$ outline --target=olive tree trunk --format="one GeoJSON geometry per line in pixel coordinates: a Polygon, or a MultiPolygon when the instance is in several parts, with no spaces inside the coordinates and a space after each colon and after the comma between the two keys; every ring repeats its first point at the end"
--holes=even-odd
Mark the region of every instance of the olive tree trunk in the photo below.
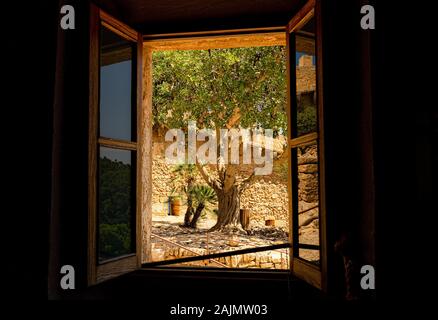
{"type": "Polygon", "coordinates": [[[205,208],[205,204],[201,203],[197,206],[197,207],[192,220],[190,223],[190,227],[192,228],[196,228],[197,227],[197,223],[201,215],[204,208],[205,208]]]}
{"type": "Polygon", "coordinates": [[[221,190],[217,191],[218,201],[218,217],[217,222],[211,230],[220,230],[228,226],[240,227],[240,221],[239,217],[240,211],[240,197],[239,188],[237,184],[226,190],[221,190]]]}
{"type": "Polygon", "coordinates": [[[187,207],[184,219],[184,225],[185,227],[189,227],[191,222],[191,217],[193,214],[193,201],[191,196],[188,196],[187,199],[187,207]]]}
{"type": "Polygon", "coordinates": [[[186,194],[187,196],[187,207],[186,212],[184,218],[184,222],[183,226],[186,227],[190,227],[191,218],[194,213],[193,204],[193,197],[191,192],[193,185],[193,179],[189,179],[188,183],[187,184],[186,194]]]}
{"type": "Polygon", "coordinates": [[[219,170],[219,179],[215,180],[209,177],[202,166],[198,165],[198,169],[206,182],[215,190],[218,200],[218,216],[216,224],[209,231],[220,231],[226,229],[237,229],[243,232],[245,232],[240,221],[240,197],[245,188],[247,187],[254,176],[254,173],[249,177],[243,181],[237,181],[238,166],[234,165],[228,165],[223,167],[223,169],[219,170]]]}

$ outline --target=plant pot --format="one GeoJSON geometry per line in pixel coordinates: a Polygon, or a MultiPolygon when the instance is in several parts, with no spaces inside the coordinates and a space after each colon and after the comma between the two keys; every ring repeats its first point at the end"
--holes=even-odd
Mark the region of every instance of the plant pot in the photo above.
{"type": "Polygon", "coordinates": [[[247,230],[249,226],[250,220],[250,213],[249,209],[240,209],[240,221],[242,226],[244,230],[247,230]]]}
{"type": "Polygon", "coordinates": [[[171,200],[171,214],[175,216],[180,216],[182,211],[182,200],[180,198],[176,198],[171,200]]]}

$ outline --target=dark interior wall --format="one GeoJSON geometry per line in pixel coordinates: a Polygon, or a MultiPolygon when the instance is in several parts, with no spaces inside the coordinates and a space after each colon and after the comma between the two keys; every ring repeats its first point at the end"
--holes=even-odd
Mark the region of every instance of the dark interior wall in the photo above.
{"type": "MultiPolygon", "coordinates": [[[[76,288],[80,288],[86,285],[87,250],[88,174],[88,105],[89,73],[88,69],[89,53],[88,49],[89,43],[89,4],[85,1],[75,3],[76,28],[72,30],[62,30],[58,25],[53,126],[53,144],[52,155],[53,159],[51,212],[50,221],[49,295],[50,298],[69,295],[69,290],[60,292],[59,282],[61,277],[60,270],[62,265],[72,265],[75,269],[76,288]]],[[[58,8],[69,2],[61,0],[58,8]]]]}
{"type": "MultiPolygon", "coordinates": [[[[372,131],[373,125],[373,101],[366,99],[372,88],[370,81],[373,77],[373,61],[369,61],[369,45],[365,31],[359,28],[361,1],[322,0],[323,7],[325,140],[326,144],[326,178],[329,250],[329,288],[333,294],[342,297],[345,292],[344,271],[341,257],[334,253],[334,244],[344,234],[349,234],[358,264],[365,263],[374,264],[374,226],[372,186],[374,182],[373,175],[372,131]]],[[[60,266],[68,264],[76,267],[77,287],[86,286],[87,230],[88,115],[88,5],[84,0],[76,6],[76,30],[58,31],[58,44],[55,95],[51,219],[49,284],[51,297],[69,294],[59,292],[60,266]]],[[[372,56],[380,54],[377,46],[372,56]]]]}
{"type": "Polygon", "coordinates": [[[237,1],[229,0],[187,0],[183,1],[165,0],[158,1],[152,0],[92,0],[100,7],[145,35],[154,34],[207,31],[212,30],[218,30],[271,27],[285,26],[296,11],[304,4],[307,0],[241,0],[237,1]]]}
{"type": "Polygon", "coordinates": [[[47,297],[47,265],[49,250],[49,211],[51,195],[51,150],[54,84],[54,77],[56,48],[57,0],[27,2],[24,10],[24,2],[11,2],[2,4],[2,22],[5,30],[2,45],[3,50],[2,61],[2,135],[5,139],[2,149],[2,162],[3,166],[2,179],[3,190],[2,195],[2,263],[4,274],[1,283],[5,299],[34,300],[47,297]]]}
{"type": "MultiPolygon", "coordinates": [[[[417,74],[420,65],[429,66],[427,59],[424,63],[415,63],[413,59],[415,57],[414,42],[418,29],[413,22],[416,17],[420,18],[424,30],[433,30],[428,24],[433,23],[424,10],[417,6],[398,6],[391,2],[376,1],[376,33],[372,42],[373,50],[373,84],[374,92],[373,137],[375,165],[376,239],[376,278],[377,294],[378,298],[391,296],[394,300],[411,298],[422,290],[409,291],[410,281],[403,280],[407,275],[419,275],[424,271],[413,272],[411,268],[423,267],[423,263],[411,263],[415,260],[422,261],[431,251],[426,245],[433,242],[428,236],[435,237],[435,231],[426,231],[427,222],[418,229],[418,221],[431,210],[425,206],[431,203],[432,195],[430,185],[433,171],[430,152],[433,145],[431,113],[424,111],[430,107],[428,98],[426,103],[418,97],[417,92],[433,92],[433,88],[426,89],[432,82],[418,80],[425,79],[417,74]],[[413,20],[400,25],[400,17],[405,14],[408,9],[413,20]],[[427,120],[420,125],[419,119],[427,120]]],[[[427,42],[429,38],[428,32],[416,38],[415,43],[420,41],[427,42]]],[[[429,280],[420,281],[414,276],[414,283],[422,282],[429,287],[429,280]]]]}
{"type": "MultiPolygon", "coordinates": [[[[375,182],[373,140],[373,106],[375,102],[374,96],[375,86],[374,88],[375,74],[373,68],[375,61],[374,59],[379,56],[378,47],[378,43],[376,43],[374,30],[366,31],[362,30],[359,36],[361,57],[360,55],[360,68],[359,70],[361,77],[359,97],[360,101],[360,110],[359,116],[360,120],[359,127],[359,139],[361,163],[360,168],[361,175],[360,202],[361,212],[358,224],[360,228],[359,235],[361,242],[358,250],[361,252],[360,259],[362,264],[367,264],[375,266],[376,262],[375,251],[375,182]]],[[[360,5],[372,4],[376,9],[375,4],[367,0],[359,1],[360,5]]]]}
{"type": "MultiPolygon", "coordinates": [[[[402,21],[414,6],[404,7],[395,2],[370,1],[376,8],[377,30],[370,32],[369,44],[364,39],[364,32],[358,29],[358,1],[324,0],[325,13],[325,82],[330,91],[325,91],[326,119],[333,121],[326,134],[328,150],[327,165],[334,170],[328,176],[330,217],[332,221],[329,231],[330,239],[336,239],[343,230],[360,230],[359,247],[368,248],[358,250],[367,264],[375,256],[377,276],[377,296],[387,295],[392,297],[398,291],[409,296],[400,286],[399,273],[411,267],[409,260],[421,257],[418,250],[414,256],[410,246],[415,245],[419,251],[424,243],[433,243],[433,239],[418,238],[412,241],[411,228],[400,225],[400,219],[410,224],[418,220],[417,213],[426,225],[433,216],[427,207],[433,203],[437,156],[436,146],[438,117],[432,101],[422,104],[412,104],[407,113],[404,107],[405,93],[418,78],[409,78],[404,74],[417,67],[409,48],[416,38],[407,36],[407,31],[414,30],[417,38],[420,32],[402,21]],[[363,78],[367,55],[361,50],[369,45],[371,49],[370,66],[372,115],[370,120],[365,101],[368,86],[363,78]],[[364,119],[371,121],[373,144],[373,171],[370,167],[369,156],[364,153],[369,142],[369,124],[363,124],[364,119]],[[376,227],[375,254],[372,249],[372,237],[368,227],[362,227],[363,221],[376,227]],[[375,185],[374,206],[368,204],[369,184],[375,185]],[[367,211],[375,207],[375,223],[367,211]],[[399,87],[393,83],[397,78],[406,84],[399,87]],[[414,207],[408,207],[411,198],[416,202],[414,207]],[[409,52],[407,59],[399,54],[409,52]],[[352,156],[346,159],[347,150],[352,156]]],[[[58,38],[59,4],[57,0],[27,2],[24,10],[23,1],[10,2],[2,6],[3,19],[10,24],[3,43],[9,56],[6,64],[5,115],[6,140],[11,140],[12,148],[4,149],[7,164],[4,168],[7,176],[14,170],[12,179],[6,179],[7,193],[4,200],[6,222],[4,223],[6,272],[2,287],[8,298],[24,299],[47,296],[47,278],[50,282],[50,297],[56,297],[60,277],[59,268],[62,264],[76,264],[80,285],[85,283],[86,246],[87,178],[88,49],[87,44],[87,1],[74,1],[77,12],[77,30],[64,32],[58,38]],[[65,44],[56,65],[56,42],[65,44]],[[47,272],[49,255],[51,260],[49,278],[47,272]]],[[[341,261],[336,257],[329,265],[339,281],[340,296],[344,290],[341,261]]],[[[419,273],[407,273],[409,281],[417,282],[419,273]]],[[[424,8],[418,5],[419,15],[425,24],[424,8]]],[[[427,60],[420,60],[421,68],[428,69],[427,60]]],[[[431,93],[422,86],[420,96],[431,93]]],[[[426,236],[433,238],[436,232],[432,231],[426,236]]]]}
{"type": "MultiPolygon", "coordinates": [[[[360,26],[360,8],[364,1],[356,1],[322,0],[323,18],[323,41],[324,113],[326,165],[327,230],[328,244],[328,289],[332,294],[342,297],[345,293],[345,272],[341,255],[335,251],[335,244],[343,238],[347,238],[345,254],[352,258],[357,268],[364,264],[375,265],[374,248],[374,207],[373,190],[374,186],[373,153],[371,81],[369,36],[370,32],[362,30],[360,26]]],[[[359,279],[355,277],[353,285],[357,289],[359,279]]],[[[356,275],[360,272],[356,268],[356,275]]]]}

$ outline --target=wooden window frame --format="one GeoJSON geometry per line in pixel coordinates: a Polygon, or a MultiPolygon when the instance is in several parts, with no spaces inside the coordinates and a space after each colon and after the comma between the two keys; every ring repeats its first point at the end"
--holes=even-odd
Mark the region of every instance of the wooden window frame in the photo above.
{"type": "MultiPolygon", "coordinates": [[[[152,55],[155,50],[196,50],[215,48],[247,47],[262,46],[263,40],[280,45],[289,46],[289,35],[307,22],[314,14],[316,26],[316,93],[318,121],[318,132],[304,135],[293,139],[289,138],[289,145],[287,149],[289,160],[289,177],[288,181],[289,199],[289,222],[290,272],[320,289],[326,290],[327,261],[326,232],[324,144],[323,108],[322,63],[322,33],[320,0],[309,0],[284,28],[247,29],[168,35],[152,35],[144,36],[107,14],[92,3],[90,15],[90,69],[89,180],[89,214],[88,281],[89,285],[97,283],[126,271],[158,265],[150,260],[151,256],[152,196],[151,188],[152,184],[152,92],[153,88],[152,69],[152,55]],[[97,181],[96,177],[97,161],[97,147],[99,145],[129,150],[137,149],[137,171],[136,254],[127,259],[131,259],[129,268],[127,268],[126,257],[119,257],[101,265],[97,265],[96,236],[96,199],[97,181]],[[98,61],[99,41],[97,41],[101,24],[125,38],[137,42],[137,143],[99,137],[97,130],[99,103],[99,78],[98,61]],[[320,267],[294,257],[293,243],[293,221],[291,163],[291,149],[317,141],[319,158],[319,190],[320,230],[320,267]]],[[[288,99],[287,106],[288,128],[291,128],[292,90],[289,82],[287,95],[288,99]]],[[[288,67],[287,81],[291,81],[290,67],[288,67]]],[[[223,255],[234,255],[239,253],[228,252],[223,255]]],[[[292,60],[287,51],[288,64],[292,60]]],[[[255,269],[250,272],[267,272],[255,269]]],[[[269,246],[261,249],[269,250],[269,246]]]]}
{"type": "Polygon", "coordinates": [[[123,273],[134,270],[139,268],[141,263],[142,233],[142,206],[144,195],[141,180],[144,164],[144,157],[145,141],[142,137],[144,113],[143,102],[143,56],[142,35],[111,16],[93,4],[90,5],[89,72],[90,76],[89,83],[89,168],[88,177],[89,181],[88,190],[88,263],[87,281],[89,286],[114,277],[123,273]],[[135,252],[104,261],[99,264],[97,251],[98,233],[98,214],[97,210],[98,176],[98,147],[105,147],[128,151],[136,151],[135,196],[135,218],[133,216],[135,236],[134,240],[135,252]],[[135,112],[133,116],[134,129],[137,135],[130,140],[136,139],[136,142],[101,137],[99,132],[100,58],[100,32],[102,26],[123,38],[136,44],[137,50],[135,55],[136,63],[136,80],[135,100],[131,110],[135,112]]]}
{"type": "Polygon", "coordinates": [[[327,291],[327,262],[326,213],[324,146],[323,81],[322,39],[321,8],[320,0],[309,0],[295,16],[291,19],[286,28],[288,75],[288,106],[287,110],[288,114],[288,127],[292,129],[292,111],[296,103],[296,83],[295,66],[295,43],[291,44],[291,38],[295,40],[295,31],[304,26],[313,16],[315,20],[315,31],[316,77],[317,130],[318,131],[296,137],[292,137],[292,131],[289,132],[289,143],[288,152],[290,175],[288,182],[289,187],[290,233],[292,247],[290,255],[291,269],[294,275],[302,279],[323,291],[327,291]],[[317,247],[300,244],[296,241],[298,236],[295,232],[295,224],[297,220],[297,212],[294,201],[293,193],[298,187],[297,178],[294,180],[292,169],[292,149],[299,147],[305,146],[316,143],[318,148],[319,172],[319,216],[320,262],[319,266],[300,258],[296,254],[296,250],[300,248],[317,247]],[[292,44],[294,51],[290,50],[292,44]]]}

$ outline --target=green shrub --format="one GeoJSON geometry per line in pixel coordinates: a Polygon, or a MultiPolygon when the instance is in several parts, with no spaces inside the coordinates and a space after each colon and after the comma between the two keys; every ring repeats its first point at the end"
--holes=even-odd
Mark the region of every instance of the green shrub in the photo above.
{"type": "Polygon", "coordinates": [[[131,251],[131,238],[130,229],[128,224],[100,224],[99,229],[99,250],[101,258],[110,258],[130,253],[131,251]]]}
{"type": "Polygon", "coordinates": [[[317,117],[316,106],[314,105],[302,105],[304,106],[299,106],[297,117],[297,130],[299,135],[317,131],[317,117]]]}

